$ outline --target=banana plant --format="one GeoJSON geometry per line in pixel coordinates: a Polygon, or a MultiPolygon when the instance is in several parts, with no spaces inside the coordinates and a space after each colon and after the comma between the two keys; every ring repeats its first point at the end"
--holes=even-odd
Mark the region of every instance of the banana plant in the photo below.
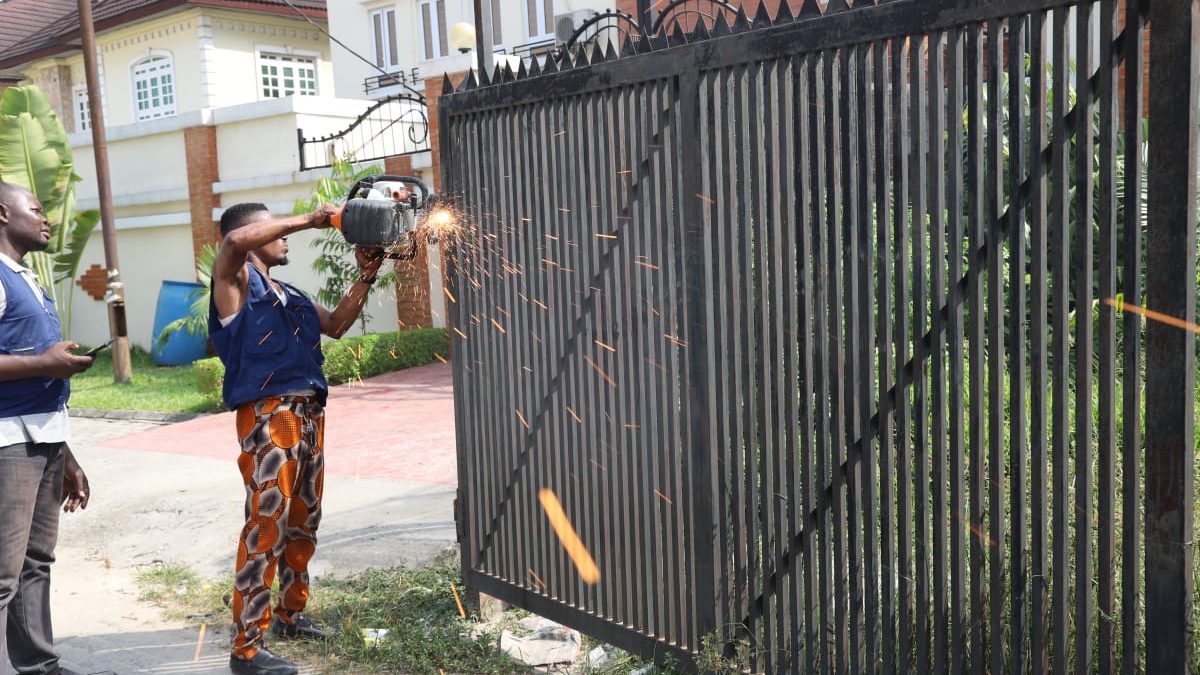
{"type": "Polygon", "coordinates": [[[0,180],[26,187],[41,203],[52,228],[51,240],[45,251],[29,253],[25,261],[37,274],[42,285],[53,299],[58,302],[57,285],[62,284],[67,300],[65,311],[67,333],[70,333],[70,306],[73,295],[73,282],[85,247],[100,218],[97,211],[76,212],[75,184],[81,180],[75,173],[72,153],[66,132],[43,92],[35,86],[8,87],[0,101],[0,180]]]}

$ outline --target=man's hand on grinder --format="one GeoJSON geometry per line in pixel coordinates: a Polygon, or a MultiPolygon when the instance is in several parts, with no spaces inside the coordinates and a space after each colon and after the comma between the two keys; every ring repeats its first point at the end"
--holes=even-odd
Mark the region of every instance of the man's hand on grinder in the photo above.
{"type": "Polygon", "coordinates": [[[65,379],[89,369],[94,362],[94,357],[75,354],[71,351],[79,347],[78,343],[68,341],[62,341],[55,344],[36,358],[42,359],[42,368],[45,375],[52,378],[65,379]]]}
{"type": "Polygon", "coordinates": [[[339,207],[328,204],[323,204],[316,209],[308,214],[309,220],[313,228],[328,228],[333,226],[332,218],[339,211],[339,207]]]}
{"type": "Polygon", "coordinates": [[[356,246],[355,251],[356,261],[362,277],[369,279],[373,279],[378,273],[378,271],[384,259],[385,252],[383,248],[378,247],[356,246]]]}

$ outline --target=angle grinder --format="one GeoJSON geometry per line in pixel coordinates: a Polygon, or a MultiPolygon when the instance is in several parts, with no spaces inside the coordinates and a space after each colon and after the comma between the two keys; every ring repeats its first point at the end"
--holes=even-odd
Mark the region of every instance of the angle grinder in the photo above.
{"type": "Polygon", "coordinates": [[[345,202],[332,217],[332,225],[340,231],[349,243],[362,246],[384,248],[386,257],[407,260],[415,257],[420,243],[436,243],[432,231],[418,238],[417,213],[431,208],[438,201],[435,193],[420,179],[410,176],[379,175],[366,177],[356,182],[349,192],[345,202]]]}

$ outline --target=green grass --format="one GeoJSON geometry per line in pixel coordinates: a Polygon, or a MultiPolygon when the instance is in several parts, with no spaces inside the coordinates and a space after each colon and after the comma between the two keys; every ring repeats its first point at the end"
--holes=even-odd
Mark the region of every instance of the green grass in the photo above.
{"type": "Polygon", "coordinates": [[[192,570],[180,565],[158,565],[138,571],[136,579],[140,592],[140,599],[159,606],[167,618],[175,620],[193,619],[211,622],[215,619],[224,621],[228,613],[224,598],[229,594],[233,584],[232,574],[220,580],[203,580],[192,570]]]}
{"type": "MultiPolygon", "coordinates": [[[[509,610],[497,624],[477,624],[478,608],[465,603],[468,620],[461,618],[451,584],[467,603],[456,555],[448,554],[423,569],[390,568],[369,570],[343,579],[322,578],[315,583],[307,614],[316,620],[341,629],[341,634],[329,643],[272,641],[271,647],[283,656],[308,665],[317,673],[402,673],[409,675],[469,674],[474,675],[504,675],[535,672],[498,652],[500,630],[513,625],[528,612],[518,609],[509,610]],[[386,629],[388,634],[372,646],[365,643],[361,637],[364,628],[386,629]]],[[[214,625],[230,622],[225,598],[232,587],[232,576],[206,581],[184,566],[162,564],[139,571],[137,579],[141,599],[159,606],[168,619],[205,621],[214,625]]],[[[580,675],[623,675],[649,664],[616,649],[612,663],[600,669],[580,665],[580,675]]],[[[586,636],[583,641],[582,657],[599,644],[586,636]]],[[[670,669],[651,668],[646,675],[678,675],[670,669]]]]}
{"type": "Polygon", "coordinates": [[[98,355],[91,369],[72,378],[71,407],[108,410],[133,410],[175,412],[209,412],[221,409],[219,401],[199,391],[192,366],[157,367],[148,352],[135,348],[132,357],[132,382],[126,386],[113,383],[111,350],[105,350],[98,355]]]}

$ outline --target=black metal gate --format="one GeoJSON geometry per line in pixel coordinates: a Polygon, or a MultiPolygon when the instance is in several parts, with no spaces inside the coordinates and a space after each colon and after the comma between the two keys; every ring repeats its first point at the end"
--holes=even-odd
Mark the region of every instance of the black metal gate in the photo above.
{"type": "Polygon", "coordinates": [[[606,14],[559,54],[477,81],[475,74],[440,100],[444,190],[459,197],[471,230],[453,253],[452,305],[463,565],[469,585],[644,655],[696,667],[782,672],[1181,672],[1199,661],[1189,628],[1193,599],[1195,244],[1200,0],[1069,0],[806,2],[750,17],[724,6],[662,21],[659,33],[643,35],[628,17],[606,14]],[[545,496],[560,504],[598,573],[597,582],[550,516],[545,496]],[[1143,109],[1147,19],[1154,19],[1150,111],[1143,109]]]}

